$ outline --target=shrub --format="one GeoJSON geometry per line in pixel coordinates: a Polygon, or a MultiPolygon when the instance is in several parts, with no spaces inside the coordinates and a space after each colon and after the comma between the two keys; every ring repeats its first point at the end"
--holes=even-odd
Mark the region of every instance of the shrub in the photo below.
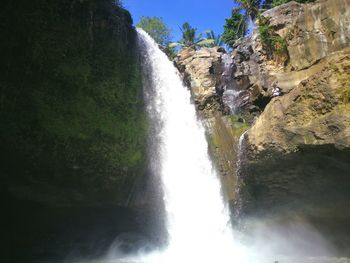
{"type": "Polygon", "coordinates": [[[285,38],[282,37],[276,34],[273,28],[270,26],[268,18],[261,16],[260,16],[259,20],[259,24],[258,28],[261,42],[263,48],[266,53],[268,58],[271,59],[275,59],[278,63],[283,64],[287,62],[289,58],[288,53],[287,46],[285,38]]]}

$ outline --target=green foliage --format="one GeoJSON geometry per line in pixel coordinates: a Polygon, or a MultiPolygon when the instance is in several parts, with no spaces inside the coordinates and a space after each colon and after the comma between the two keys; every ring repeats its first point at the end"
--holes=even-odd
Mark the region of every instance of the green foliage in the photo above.
{"type": "Polygon", "coordinates": [[[232,10],[231,18],[227,19],[225,25],[224,24],[223,42],[232,47],[238,39],[246,35],[248,31],[248,29],[250,22],[254,23],[255,18],[259,15],[259,9],[262,3],[262,0],[233,0],[238,6],[232,10]]]}
{"type": "Polygon", "coordinates": [[[185,22],[182,26],[181,30],[182,34],[182,42],[187,46],[192,46],[195,42],[198,37],[196,35],[197,28],[193,28],[188,22],[185,22]]]}
{"type": "Polygon", "coordinates": [[[208,47],[218,47],[223,45],[222,36],[220,34],[216,35],[213,30],[210,30],[210,31],[206,33],[206,37],[209,41],[211,39],[213,42],[208,45],[208,47]]]}
{"type": "MultiPolygon", "coordinates": [[[[275,7],[286,3],[292,1],[292,0],[272,0],[268,1],[269,3],[269,7],[275,7]]],[[[316,0],[293,0],[294,1],[298,2],[299,3],[306,3],[313,2],[316,0]]]]}
{"type": "Polygon", "coordinates": [[[188,22],[185,22],[180,29],[182,33],[182,37],[179,42],[170,43],[169,45],[170,49],[178,46],[187,48],[192,47],[194,48],[206,46],[215,44],[213,39],[206,39],[202,38],[202,33],[198,35],[197,34],[197,28],[193,28],[188,22]]]}
{"type": "Polygon", "coordinates": [[[350,103],[350,88],[348,87],[347,87],[343,89],[341,94],[341,98],[344,104],[350,103]]]}
{"type": "Polygon", "coordinates": [[[232,18],[226,19],[226,23],[224,26],[224,32],[222,36],[222,41],[229,46],[232,47],[238,39],[246,35],[248,28],[246,15],[242,14],[240,8],[233,8],[231,17],[232,18]]]}
{"type": "Polygon", "coordinates": [[[241,8],[245,10],[246,11],[246,15],[251,18],[252,21],[254,21],[256,17],[257,17],[259,13],[259,9],[261,5],[262,1],[263,0],[235,0],[235,2],[239,4],[241,8]]]}
{"type": "Polygon", "coordinates": [[[175,48],[169,46],[170,43],[172,38],[171,32],[172,32],[171,28],[168,27],[163,20],[163,18],[159,17],[141,17],[140,21],[136,26],[143,29],[145,31],[160,45],[160,47],[163,51],[170,59],[174,59],[176,56],[176,52],[175,48]]]}
{"type": "Polygon", "coordinates": [[[260,15],[259,22],[259,26],[258,28],[261,41],[263,49],[264,49],[269,59],[274,59],[279,63],[286,63],[289,57],[288,58],[288,53],[286,41],[285,39],[275,33],[274,29],[270,26],[268,18],[261,16],[260,15]]]}
{"type": "Polygon", "coordinates": [[[0,42],[1,71],[0,84],[0,135],[2,163],[1,167],[5,182],[19,181],[24,184],[33,181],[83,189],[89,192],[86,187],[96,184],[96,188],[101,187],[111,178],[121,178],[125,175],[134,173],[142,167],[143,163],[146,122],[143,112],[140,70],[134,53],[136,37],[129,13],[120,7],[118,1],[104,0],[79,1],[63,0],[59,1],[53,0],[24,1],[16,5],[11,0],[6,0],[0,12],[0,33],[4,40],[0,42]]]}
{"type": "Polygon", "coordinates": [[[172,37],[171,34],[171,29],[164,23],[163,18],[159,17],[141,17],[140,21],[136,26],[143,29],[145,31],[160,45],[163,46],[167,46],[170,42],[172,37]]]}
{"type": "Polygon", "coordinates": [[[231,115],[230,118],[232,130],[233,135],[239,138],[242,134],[250,128],[250,125],[244,121],[244,120],[241,116],[237,115],[231,115]]]}

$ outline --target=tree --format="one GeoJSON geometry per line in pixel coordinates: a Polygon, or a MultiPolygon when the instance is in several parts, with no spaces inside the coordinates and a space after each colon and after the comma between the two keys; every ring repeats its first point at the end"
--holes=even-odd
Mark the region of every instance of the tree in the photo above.
{"type": "Polygon", "coordinates": [[[202,47],[208,45],[210,45],[214,43],[214,39],[206,39],[202,38],[202,33],[196,36],[197,28],[193,28],[188,22],[185,22],[180,29],[182,33],[182,37],[179,42],[170,43],[169,46],[171,47],[175,47],[179,46],[184,47],[202,47]]]}
{"type": "Polygon", "coordinates": [[[252,20],[253,23],[255,19],[256,19],[259,13],[259,9],[261,5],[262,0],[235,0],[240,6],[241,8],[245,10],[247,17],[247,18],[252,20]]]}
{"type": "Polygon", "coordinates": [[[163,18],[159,17],[141,17],[140,21],[136,26],[143,29],[145,31],[158,43],[161,49],[171,60],[175,58],[176,54],[174,47],[169,46],[172,37],[171,34],[172,30],[164,23],[163,18]]]}
{"type": "Polygon", "coordinates": [[[212,39],[213,41],[214,42],[208,45],[210,47],[215,47],[222,46],[223,44],[222,38],[221,34],[215,35],[214,31],[212,30],[211,30],[205,34],[208,36],[206,37],[208,40],[212,39]]]}
{"type": "Polygon", "coordinates": [[[272,1],[270,0],[233,0],[239,6],[232,10],[231,18],[226,19],[226,23],[224,27],[223,41],[229,46],[233,46],[237,39],[247,34],[248,30],[249,24],[255,24],[254,21],[259,15],[259,9],[265,1],[272,1]]]}
{"type": "Polygon", "coordinates": [[[246,15],[242,13],[240,8],[233,8],[231,18],[227,19],[226,18],[226,23],[224,26],[224,32],[222,36],[222,41],[229,46],[232,47],[238,39],[246,35],[248,28],[247,23],[247,19],[246,15]]]}
{"type": "Polygon", "coordinates": [[[149,17],[145,16],[147,17],[141,17],[140,21],[136,26],[143,29],[145,31],[160,45],[164,47],[165,47],[170,43],[172,36],[171,37],[171,32],[172,30],[164,23],[163,18],[159,17],[149,17]]]}

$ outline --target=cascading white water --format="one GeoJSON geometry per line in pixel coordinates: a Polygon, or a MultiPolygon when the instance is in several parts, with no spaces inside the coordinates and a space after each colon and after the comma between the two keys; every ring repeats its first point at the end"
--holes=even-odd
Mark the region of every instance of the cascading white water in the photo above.
{"type": "Polygon", "coordinates": [[[164,196],[167,218],[167,228],[169,236],[169,244],[167,249],[163,254],[162,262],[209,262],[240,262],[241,247],[235,245],[230,227],[228,211],[224,203],[221,193],[219,180],[208,155],[208,147],[203,126],[197,119],[195,108],[191,101],[190,91],[184,86],[176,69],[149,35],[137,28],[144,72],[145,92],[148,112],[152,120],[155,139],[157,146],[157,150],[152,159],[154,169],[159,175],[163,184],[164,196]]]}

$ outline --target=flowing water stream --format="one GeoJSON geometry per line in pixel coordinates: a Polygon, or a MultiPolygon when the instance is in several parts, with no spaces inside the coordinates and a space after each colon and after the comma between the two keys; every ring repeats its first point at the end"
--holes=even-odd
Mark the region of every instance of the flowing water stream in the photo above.
{"type": "Polygon", "coordinates": [[[243,248],[235,244],[232,234],[228,210],[222,198],[220,183],[219,179],[208,155],[208,147],[203,126],[197,118],[194,105],[192,104],[190,91],[184,86],[177,70],[167,57],[159,48],[152,38],[143,31],[138,29],[139,44],[144,72],[144,82],[147,110],[151,120],[153,143],[152,164],[153,172],[160,176],[163,189],[167,221],[167,227],[169,243],[167,249],[161,254],[162,262],[222,262],[220,263],[231,262],[234,257],[238,263],[243,248]]]}

